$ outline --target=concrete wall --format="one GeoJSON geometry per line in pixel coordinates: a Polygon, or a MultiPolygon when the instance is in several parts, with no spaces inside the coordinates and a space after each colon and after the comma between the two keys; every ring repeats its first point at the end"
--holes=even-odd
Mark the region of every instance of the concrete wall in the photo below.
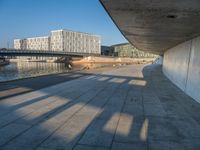
{"type": "Polygon", "coordinates": [[[163,71],[166,76],[174,83],[189,95],[199,102],[200,102],[200,37],[196,38],[178,45],[175,47],[170,49],[164,53],[163,67],[163,71]]]}

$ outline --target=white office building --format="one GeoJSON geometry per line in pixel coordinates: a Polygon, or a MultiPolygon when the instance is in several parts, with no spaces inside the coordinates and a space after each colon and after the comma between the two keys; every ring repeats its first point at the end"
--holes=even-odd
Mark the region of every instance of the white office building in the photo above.
{"type": "Polygon", "coordinates": [[[26,40],[26,46],[25,44],[24,49],[33,50],[49,50],[50,48],[50,38],[46,36],[47,37],[37,37],[24,39],[26,40]]]}
{"type": "Polygon", "coordinates": [[[21,41],[23,40],[20,39],[15,39],[14,42],[14,48],[17,49],[22,49],[21,45],[21,41]]]}
{"type": "Polygon", "coordinates": [[[42,37],[38,37],[23,39],[18,39],[14,40],[14,48],[17,49],[36,50],[44,50],[59,51],[74,52],[81,53],[85,53],[100,54],[101,52],[100,48],[101,44],[101,40],[100,36],[98,36],[86,33],[70,31],[68,30],[54,30],[56,31],[51,31],[50,36],[42,37]]]}

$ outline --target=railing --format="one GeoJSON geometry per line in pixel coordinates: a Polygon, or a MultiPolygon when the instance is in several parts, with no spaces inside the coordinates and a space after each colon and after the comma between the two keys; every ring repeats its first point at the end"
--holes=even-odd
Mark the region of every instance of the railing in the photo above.
{"type": "Polygon", "coordinates": [[[87,53],[73,52],[60,51],[40,50],[23,50],[19,49],[21,50],[15,49],[0,49],[0,56],[5,56],[7,55],[11,56],[12,55],[16,55],[20,56],[20,54],[23,55],[41,55],[39,54],[46,55],[52,55],[67,56],[92,56],[90,55],[95,56],[99,56],[100,54],[87,53]]]}

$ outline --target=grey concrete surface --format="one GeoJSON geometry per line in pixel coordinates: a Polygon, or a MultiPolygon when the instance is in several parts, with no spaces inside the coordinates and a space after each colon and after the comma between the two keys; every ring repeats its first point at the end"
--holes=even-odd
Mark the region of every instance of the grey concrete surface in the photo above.
{"type": "Polygon", "coordinates": [[[193,99],[188,96],[168,80],[162,73],[162,69],[160,65],[132,65],[98,74],[86,76],[73,80],[23,94],[3,99],[0,102],[0,150],[62,150],[60,149],[88,150],[155,150],[159,149],[166,150],[172,149],[177,150],[199,150],[200,146],[199,142],[200,138],[200,105],[193,99]]]}
{"type": "Polygon", "coordinates": [[[188,68],[188,76],[186,88],[186,93],[187,93],[194,98],[198,100],[199,103],[200,101],[200,70],[200,37],[198,37],[192,40],[192,44],[190,58],[190,62],[188,68]]]}
{"type": "Polygon", "coordinates": [[[200,58],[200,52],[199,50],[200,46],[199,44],[200,40],[200,36],[189,41],[187,41],[175,47],[170,49],[164,53],[163,70],[164,74],[173,82],[180,88],[184,91],[189,95],[199,102],[200,102],[200,66],[200,61],[199,56],[200,58]]]}
{"type": "Polygon", "coordinates": [[[116,24],[122,33],[133,45],[142,50],[161,54],[165,51],[183,42],[191,39],[200,35],[200,17],[199,13],[200,7],[200,0],[170,0],[164,1],[154,0],[148,1],[150,0],[100,0],[108,13],[116,24]]]}
{"type": "Polygon", "coordinates": [[[111,70],[116,68],[111,66],[110,67],[106,67],[93,69],[88,70],[72,71],[70,72],[53,74],[40,76],[36,77],[32,77],[24,79],[22,79],[6,82],[0,82],[0,100],[3,99],[8,98],[19,95],[29,92],[37,90],[54,85],[64,82],[80,78],[81,77],[100,73],[105,70],[111,70]]]}
{"type": "Polygon", "coordinates": [[[128,39],[128,41],[141,50],[156,53],[164,56],[163,70],[166,76],[180,88],[200,103],[200,61],[199,57],[200,57],[199,45],[200,39],[199,34],[200,36],[200,17],[199,13],[200,7],[200,0],[169,0],[165,1],[151,0],[152,1],[144,0],[136,1],[128,0],[100,0],[103,6],[124,36],[128,39]]]}
{"type": "Polygon", "coordinates": [[[185,86],[187,81],[188,65],[190,57],[190,53],[191,45],[192,41],[188,41],[186,42],[176,46],[169,50],[164,53],[163,72],[164,70],[165,75],[169,78],[174,82],[175,82],[177,86],[178,86],[183,90],[185,90],[185,86]]]}

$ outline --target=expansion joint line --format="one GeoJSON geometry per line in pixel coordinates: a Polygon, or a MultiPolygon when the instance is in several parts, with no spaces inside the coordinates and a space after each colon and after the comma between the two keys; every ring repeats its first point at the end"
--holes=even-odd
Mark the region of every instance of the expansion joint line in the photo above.
{"type": "MultiPolygon", "coordinates": [[[[98,118],[100,114],[99,113],[101,112],[97,113],[96,117],[95,115],[96,119],[95,117],[94,120],[84,129],[83,134],[82,132],[79,138],[76,143],[76,144],[75,143],[72,149],[73,150],[75,149],[75,146],[79,144],[77,143],[79,143],[81,139],[84,135],[89,127],[92,126],[92,122],[95,122],[98,118]]],[[[116,87],[115,88],[110,96],[108,97],[106,103],[105,101],[105,105],[104,103],[102,107],[103,109],[112,97],[113,94],[116,93],[117,89],[123,84],[120,84],[116,87]]],[[[112,84],[113,83],[109,83],[109,84],[106,85],[108,86],[112,84]]]]}
{"type": "Polygon", "coordinates": [[[187,85],[188,81],[189,72],[190,66],[191,54],[192,50],[193,40],[191,40],[189,52],[189,55],[187,67],[187,71],[185,84],[184,91],[186,92],[187,85]]]}
{"type": "MultiPolygon", "coordinates": [[[[144,87],[142,87],[141,92],[142,105],[143,111],[143,119],[145,120],[146,117],[144,109],[144,95],[143,97],[144,91],[144,87]]],[[[147,79],[145,80],[150,80],[145,82],[153,81],[152,80],[152,70],[149,71],[151,71],[149,75],[147,74],[147,79]],[[149,79],[148,75],[149,76],[151,77],[149,79]]],[[[149,143],[148,145],[149,141],[147,136],[146,142],[147,150],[149,150],[149,143]]],[[[143,78],[145,78],[144,73],[143,74],[143,78]]],[[[147,82],[146,84],[148,84],[147,82]]],[[[152,69],[152,68],[151,67],[151,69],[152,69]]]]}
{"type": "Polygon", "coordinates": [[[123,110],[127,99],[128,98],[128,94],[131,90],[131,85],[130,85],[127,91],[126,95],[124,99],[124,101],[121,108],[119,118],[118,118],[116,127],[114,131],[114,135],[113,135],[111,144],[109,148],[109,150],[111,150],[114,142],[114,139],[116,135],[117,130],[119,123],[122,113],[123,110]]]}
{"type": "MultiPolygon", "coordinates": [[[[35,150],[38,148],[50,137],[57,131],[61,128],[66,124],[69,122],[70,122],[71,118],[72,118],[80,111],[88,104],[92,101],[94,97],[95,97],[106,88],[109,84],[107,84],[106,83],[105,88],[103,84],[102,89],[101,88],[99,92],[98,90],[98,94],[97,92],[91,99],[90,97],[90,100],[86,103],[79,109],[72,114],[72,116],[67,119],[62,125],[57,128],[48,136],[44,139],[43,140],[42,142],[37,145],[34,149],[35,150]]],[[[78,98],[88,92],[89,90],[88,91],[78,97],[78,98]]],[[[91,87],[90,90],[92,89],[91,87]]]]}

